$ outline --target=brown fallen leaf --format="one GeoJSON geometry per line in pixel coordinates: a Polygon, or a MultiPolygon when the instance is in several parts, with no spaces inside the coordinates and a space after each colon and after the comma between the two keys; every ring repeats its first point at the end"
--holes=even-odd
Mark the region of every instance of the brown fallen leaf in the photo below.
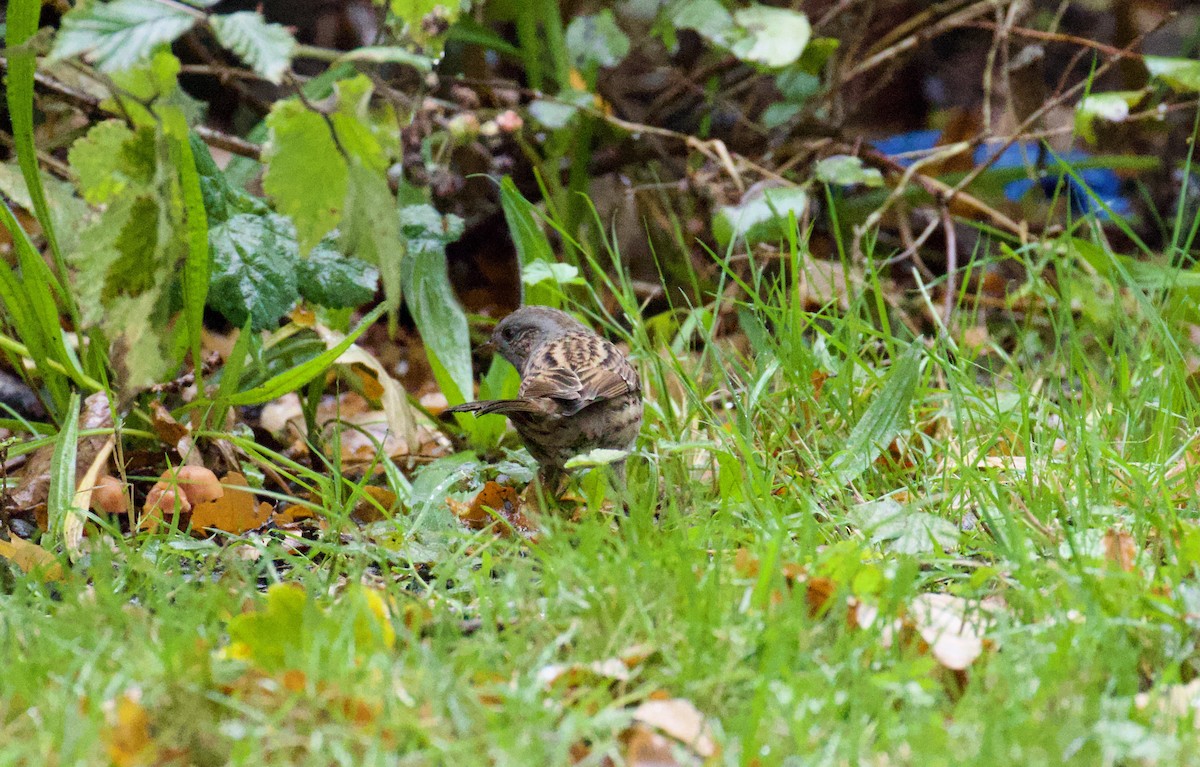
{"type": "Polygon", "coordinates": [[[622,735],[625,745],[625,764],[629,767],[682,767],[699,762],[693,758],[682,764],[675,756],[676,747],[673,741],[643,725],[634,725],[622,735]]]}
{"type": "Polygon", "coordinates": [[[1135,568],[1135,563],[1137,552],[1137,547],[1132,535],[1127,531],[1110,528],[1103,535],[1103,547],[1105,560],[1111,566],[1126,572],[1133,572],[1135,568]]]}
{"type": "MultiPolygon", "coordinates": [[[[51,443],[40,448],[31,454],[15,487],[9,495],[9,507],[19,511],[34,513],[40,525],[45,528],[45,510],[50,484],[50,471],[55,445],[51,443]]],[[[91,430],[112,428],[114,422],[108,399],[104,392],[98,392],[87,397],[83,402],[78,422],[80,432],[91,430]]],[[[87,472],[110,437],[106,434],[80,437],[76,452],[76,476],[82,476],[87,472]]]]}
{"type": "Polygon", "coordinates": [[[195,535],[203,535],[206,531],[217,530],[237,534],[260,527],[267,522],[273,510],[270,504],[258,502],[245,477],[241,473],[232,472],[222,477],[221,484],[225,491],[223,496],[212,501],[196,504],[192,510],[192,529],[195,535]]]}

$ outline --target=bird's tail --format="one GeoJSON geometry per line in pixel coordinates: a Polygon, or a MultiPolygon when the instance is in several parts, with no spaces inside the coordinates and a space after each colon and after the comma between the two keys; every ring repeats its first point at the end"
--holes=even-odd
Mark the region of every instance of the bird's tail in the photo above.
{"type": "Polygon", "coordinates": [[[446,409],[451,413],[464,413],[469,412],[478,415],[496,414],[527,413],[538,411],[538,407],[528,400],[516,399],[509,400],[488,400],[465,403],[446,409]]]}

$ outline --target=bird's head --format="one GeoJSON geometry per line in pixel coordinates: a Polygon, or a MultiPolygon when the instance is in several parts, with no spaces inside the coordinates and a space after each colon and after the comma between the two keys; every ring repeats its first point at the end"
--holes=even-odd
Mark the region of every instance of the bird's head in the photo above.
{"type": "Polygon", "coordinates": [[[491,339],[492,345],[502,356],[519,370],[523,369],[525,363],[534,349],[545,342],[574,333],[592,333],[586,327],[566,313],[556,309],[538,306],[520,308],[506,316],[494,329],[491,339]]]}

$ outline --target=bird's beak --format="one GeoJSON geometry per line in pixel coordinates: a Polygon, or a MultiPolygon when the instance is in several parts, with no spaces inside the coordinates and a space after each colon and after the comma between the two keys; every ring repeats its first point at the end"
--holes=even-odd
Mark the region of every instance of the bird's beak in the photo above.
{"type": "Polygon", "coordinates": [[[490,339],[478,345],[475,349],[476,352],[482,355],[493,354],[496,350],[495,344],[490,339]]]}

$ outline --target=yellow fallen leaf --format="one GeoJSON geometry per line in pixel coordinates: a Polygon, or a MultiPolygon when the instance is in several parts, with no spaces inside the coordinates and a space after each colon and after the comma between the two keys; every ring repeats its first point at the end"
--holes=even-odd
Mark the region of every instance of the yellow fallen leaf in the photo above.
{"type": "Polygon", "coordinates": [[[0,557],[8,559],[18,566],[23,572],[40,574],[44,581],[60,581],[63,577],[62,565],[55,556],[38,545],[13,535],[9,541],[0,540],[0,557]]]}

